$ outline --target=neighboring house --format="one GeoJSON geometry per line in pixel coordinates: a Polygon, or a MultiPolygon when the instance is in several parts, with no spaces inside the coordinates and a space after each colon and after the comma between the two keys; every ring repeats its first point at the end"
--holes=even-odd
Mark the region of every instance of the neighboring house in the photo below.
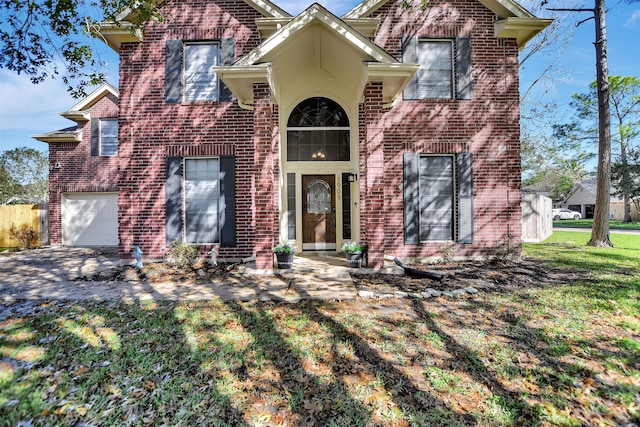
{"type": "Polygon", "coordinates": [[[38,135],[31,135],[36,139],[49,144],[49,239],[51,243],[73,246],[118,246],[118,240],[118,90],[108,84],[104,84],[69,110],[60,114],[64,117],[76,122],[76,126],[38,135]]]}
{"type": "MultiPolygon", "coordinates": [[[[562,207],[581,212],[583,218],[594,218],[594,213],[596,196],[597,178],[591,178],[575,185],[571,190],[565,200],[561,203],[562,207]]],[[[612,219],[619,220],[624,220],[624,202],[622,198],[615,195],[616,189],[612,186],[610,192],[610,215],[612,219]]],[[[639,220],[640,216],[637,208],[632,202],[631,207],[631,220],[639,220]]]]}
{"type": "MultiPolygon", "coordinates": [[[[339,18],[315,3],[295,18],[266,0],[186,1],[166,0],[158,6],[165,20],[148,22],[143,32],[128,29],[127,11],[119,17],[119,25],[103,23],[97,32],[120,56],[119,132],[117,153],[118,173],[108,185],[99,179],[96,165],[82,165],[65,185],[61,194],[117,192],[119,257],[131,260],[131,246],[140,245],[146,258],[159,258],[174,239],[202,245],[203,253],[215,246],[221,258],[236,259],[255,255],[257,268],[273,267],[272,247],[279,242],[293,243],[299,251],[338,250],[345,241],[360,240],[369,246],[369,266],[381,267],[384,254],[410,259],[440,256],[444,247],[452,247],[458,257],[487,257],[507,241],[520,242],[522,230],[520,174],[518,50],[551,22],[535,17],[512,0],[430,1],[424,11],[403,1],[365,1],[339,18]]],[[[94,161],[85,147],[85,161],[94,161]]]]}

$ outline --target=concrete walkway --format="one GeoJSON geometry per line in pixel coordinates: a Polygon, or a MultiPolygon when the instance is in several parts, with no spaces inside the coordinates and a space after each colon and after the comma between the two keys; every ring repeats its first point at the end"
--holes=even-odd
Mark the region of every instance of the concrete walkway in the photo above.
{"type": "MultiPolygon", "coordinates": [[[[204,300],[217,297],[229,300],[250,301],[278,300],[292,302],[308,299],[346,300],[356,298],[357,292],[350,275],[354,270],[346,267],[344,259],[335,253],[310,253],[296,254],[293,269],[258,271],[250,265],[240,266],[229,272],[221,282],[200,284],[167,282],[154,284],[136,280],[85,280],[103,271],[118,269],[121,265],[113,249],[97,249],[57,247],[32,250],[9,254],[0,254],[0,303],[9,303],[19,300],[52,299],[133,300],[204,300]]],[[[403,274],[401,269],[388,260],[382,272],[394,274],[403,274]]],[[[369,269],[364,268],[356,270],[360,273],[377,272],[369,269]]]]}

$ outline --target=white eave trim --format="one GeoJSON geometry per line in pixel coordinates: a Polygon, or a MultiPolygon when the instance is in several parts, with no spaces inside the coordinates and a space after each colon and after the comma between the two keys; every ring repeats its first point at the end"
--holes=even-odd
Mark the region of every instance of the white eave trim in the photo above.
{"type": "MultiPolygon", "coordinates": [[[[255,21],[262,39],[266,39],[271,36],[282,27],[286,25],[294,19],[293,17],[289,17],[285,18],[259,18],[255,21]]],[[[345,19],[344,22],[366,37],[370,38],[374,37],[380,24],[380,19],[376,18],[362,18],[360,19],[345,19]]]]}
{"type": "Polygon", "coordinates": [[[83,99],[76,104],[66,112],[60,114],[72,114],[80,112],[88,108],[108,93],[110,93],[119,99],[119,91],[112,85],[108,83],[104,83],[83,99]]]}
{"type": "Polygon", "coordinates": [[[376,45],[361,33],[347,25],[342,21],[333,15],[320,5],[316,3],[310,7],[308,9],[278,30],[260,45],[236,62],[236,65],[243,66],[249,66],[261,62],[263,58],[275,49],[289,37],[297,31],[314,21],[322,23],[329,31],[333,31],[378,62],[389,63],[394,63],[398,61],[376,45]]]}
{"type": "Polygon", "coordinates": [[[527,18],[512,17],[500,20],[499,20],[494,23],[494,36],[500,38],[516,38],[520,50],[523,49],[528,41],[529,41],[553,22],[553,19],[527,18]]]}
{"type": "Polygon", "coordinates": [[[383,86],[383,101],[388,104],[395,102],[395,101],[411,78],[420,68],[420,64],[414,64],[398,63],[390,64],[367,62],[365,64],[367,68],[367,82],[382,82],[383,86]]]}
{"type": "Polygon", "coordinates": [[[236,96],[238,104],[241,108],[251,110],[254,100],[253,83],[269,83],[272,87],[271,74],[271,63],[263,63],[258,65],[246,66],[236,66],[238,65],[212,67],[218,76],[225,84],[232,93],[236,96]]]}
{"type": "Polygon", "coordinates": [[[535,18],[535,16],[516,2],[511,0],[478,0],[482,4],[501,18],[515,17],[528,18],[535,18]]]}
{"type": "Polygon", "coordinates": [[[343,19],[357,19],[366,18],[388,2],[388,0],[366,0],[356,5],[356,6],[341,17],[343,19]]]}
{"type": "Polygon", "coordinates": [[[70,120],[77,122],[84,121],[88,121],[90,118],[90,112],[87,110],[83,111],[71,111],[63,112],[59,113],[59,115],[70,120]]]}
{"type": "Polygon", "coordinates": [[[246,3],[251,6],[262,14],[266,17],[277,18],[291,18],[291,15],[276,5],[268,1],[258,0],[245,0],[246,3]]]}
{"type": "Polygon", "coordinates": [[[142,29],[134,29],[132,24],[127,21],[121,21],[117,23],[105,22],[101,22],[97,28],[91,28],[90,32],[93,37],[100,39],[115,51],[119,53],[122,43],[132,42],[136,43],[144,40],[142,29]]]}
{"type": "Polygon", "coordinates": [[[77,130],[72,132],[59,133],[53,132],[42,134],[29,135],[30,137],[42,142],[48,143],[65,143],[63,142],[80,143],[82,140],[82,130],[77,130]]]}

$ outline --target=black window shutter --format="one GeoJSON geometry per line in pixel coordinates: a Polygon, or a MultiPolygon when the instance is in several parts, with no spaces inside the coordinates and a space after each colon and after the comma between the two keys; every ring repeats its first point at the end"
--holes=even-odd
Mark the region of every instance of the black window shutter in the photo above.
{"type": "Polygon", "coordinates": [[[99,146],[100,142],[100,120],[97,118],[91,118],[90,122],[91,130],[91,156],[99,156],[100,154],[99,146]]]}
{"type": "Polygon", "coordinates": [[[456,99],[463,100],[472,99],[472,79],[471,48],[471,41],[470,37],[456,37],[456,50],[455,57],[456,68],[455,72],[456,78],[456,99]]]}
{"type": "MultiPolygon", "coordinates": [[[[418,37],[412,36],[405,36],[402,41],[403,63],[408,64],[414,64],[418,63],[418,55],[417,51],[418,47],[418,37]]],[[[404,99],[418,99],[418,83],[420,71],[419,69],[411,78],[403,90],[403,95],[404,99]]]]}
{"type": "Polygon", "coordinates": [[[223,246],[236,246],[235,210],[235,160],[234,156],[220,156],[220,217],[220,244],[223,246]]]}
{"type": "MultiPolygon", "coordinates": [[[[223,38],[220,40],[221,62],[220,60],[222,66],[232,65],[235,61],[235,40],[234,36],[229,38],[223,38]]],[[[232,93],[226,85],[219,78],[220,88],[219,93],[220,101],[234,101],[234,97],[232,93]]]]}
{"type": "Polygon", "coordinates": [[[181,40],[167,40],[165,48],[166,55],[165,74],[165,101],[171,103],[179,103],[182,99],[182,81],[183,59],[183,44],[181,40]]]}
{"type": "Polygon", "coordinates": [[[474,226],[473,209],[473,159],[471,153],[462,153],[457,155],[457,169],[458,191],[458,241],[461,243],[473,244],[473,230],[474,226]]]}
{"type": "Polygon", "coordinates": [[[404,244],[416,244],[420,242],[419,224],[420,220],[419,214],[419,154],[413,153],[405,153],[403,157],[403,165],[404,171],[403,175],[404,209],[404,244]]]}
{"type": "Polygon", "coordinates": [[[167,246],[177,239],[182,242],[182,184],[183,166],[181,157],[167,157],[166,162],[166,183],[165,187],[166,207],[166,240],[167,246]]]}

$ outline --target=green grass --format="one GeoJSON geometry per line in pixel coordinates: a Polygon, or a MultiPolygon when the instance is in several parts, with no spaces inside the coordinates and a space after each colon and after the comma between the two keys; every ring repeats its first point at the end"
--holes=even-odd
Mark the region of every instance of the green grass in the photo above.
{"type": "MultiPolygon", "coordinates": [[[[556,227],[585,228],[591,229],[593,224],[593,219],[583,219],[579,220],[559,220],[553,221],[553,226],[556,227]]],[[[635,221],[628,223],[624,223],[619,220],[610,220],[609,225],[610,229],[615,230],[615,229],[628,230],[640,230],[640,221],[635,221]]]]}
{"type": "Polygon", "coordinates": [[[0,327],[0,426],[32,425],[172,425],[255,426],[296,425],[359,426],[533,426],[632,425],[640,423],[640,236],[613,234],[614,249],[584,247],[588,234],[581,232],[557,232],[545,243],[524,245],[524,258],[541,260],[554,278],[498,292],[484,292],[455,299],[408,300],[361,300],[341,302],[269,303],[239,303],[217,300],[197,302],[44,302],[37,314],[1,321],[0,327]]]}

